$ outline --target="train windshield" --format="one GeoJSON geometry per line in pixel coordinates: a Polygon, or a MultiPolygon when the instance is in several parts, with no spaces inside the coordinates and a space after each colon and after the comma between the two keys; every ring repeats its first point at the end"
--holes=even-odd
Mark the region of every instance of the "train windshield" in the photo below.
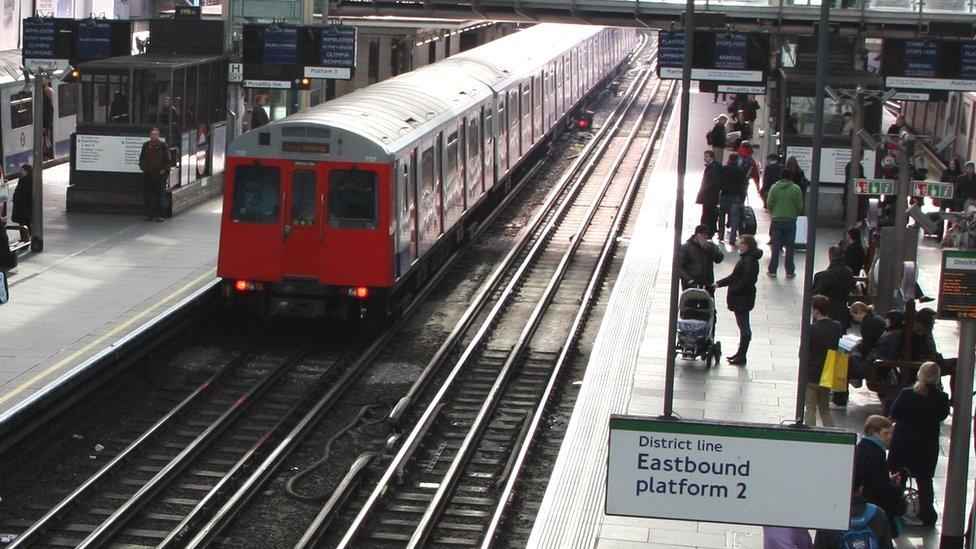
{"type": "Polygon", "coordinates": [[[364,229],[375,228],[377,221],[377,174],[371,171],[351,170],[333,170],[330,175],[329,182],[329,218],[330,226],[337,228],[357,228],[364,229]]]}
{"type": "Polygon", "coordinates": [[[256,166],[238,166],[235,173],[232,219],[237,222],[263,224],[274,224],[278,222],[279,206],[280,171],[277,167],[256,166]]]}

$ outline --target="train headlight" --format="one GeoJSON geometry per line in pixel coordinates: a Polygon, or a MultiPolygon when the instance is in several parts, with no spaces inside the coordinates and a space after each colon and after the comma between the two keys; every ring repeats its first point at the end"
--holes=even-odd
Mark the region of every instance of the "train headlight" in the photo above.
{"type": "Polygon", "coordinates": [[[358,299],[368,299],[370,291],[368,287],[352,287],[347,290],[349,297],[354,297],[358,299]]]}

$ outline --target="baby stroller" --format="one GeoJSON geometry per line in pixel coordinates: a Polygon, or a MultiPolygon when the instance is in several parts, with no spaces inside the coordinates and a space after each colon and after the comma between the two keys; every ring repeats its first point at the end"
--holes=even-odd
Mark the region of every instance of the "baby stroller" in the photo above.
{"type": "Polygon", "coordinates": [[[716,364],[721,356],[721,343],[715,341],[715,309],[713,297],[706,291],[700,288],[688,288],[680,294],[678,307],[679,317],[677,324],[677,340],[674,351],[676,355],[680,354],[684,359],[689,360],[699,357],[705,361],[706,367],[710,368],[714,360],[716,364]]]}

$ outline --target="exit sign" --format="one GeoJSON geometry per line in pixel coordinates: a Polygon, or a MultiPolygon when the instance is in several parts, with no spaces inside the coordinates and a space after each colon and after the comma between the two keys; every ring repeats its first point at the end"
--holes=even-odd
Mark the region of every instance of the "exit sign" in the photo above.
{"type": "Polygon", "coordinates": [[[951,183],[928,181],[912,181],[912,195],[916,197],[926,197],[938,199],[952,199],[954,192],[954,185],[951,183]]]}
{"type": "Polygon", "coordinates": [[[853,180],[853,193],[859,195],[890,195],[894,194],[894,179],[870,179],[858,178],[853,180]]]}

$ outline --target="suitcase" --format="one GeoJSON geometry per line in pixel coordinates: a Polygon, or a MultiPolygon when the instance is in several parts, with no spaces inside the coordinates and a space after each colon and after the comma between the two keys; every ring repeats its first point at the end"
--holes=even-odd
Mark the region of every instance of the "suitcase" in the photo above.
{"type": "Polygon", "coordinates": [[[742,234],[746,234],[755,236],[757,231],[757,221],[755,213],[751,206],[747,205],[743,206],[742,221],[740,232],[742,234]]]}
{"type": "Polygon", "coordinates": [[[799,216],[796,220],[796,225],[795,248],[805,249],[807,244],[808,219],[807,216],[799,216]]]}

